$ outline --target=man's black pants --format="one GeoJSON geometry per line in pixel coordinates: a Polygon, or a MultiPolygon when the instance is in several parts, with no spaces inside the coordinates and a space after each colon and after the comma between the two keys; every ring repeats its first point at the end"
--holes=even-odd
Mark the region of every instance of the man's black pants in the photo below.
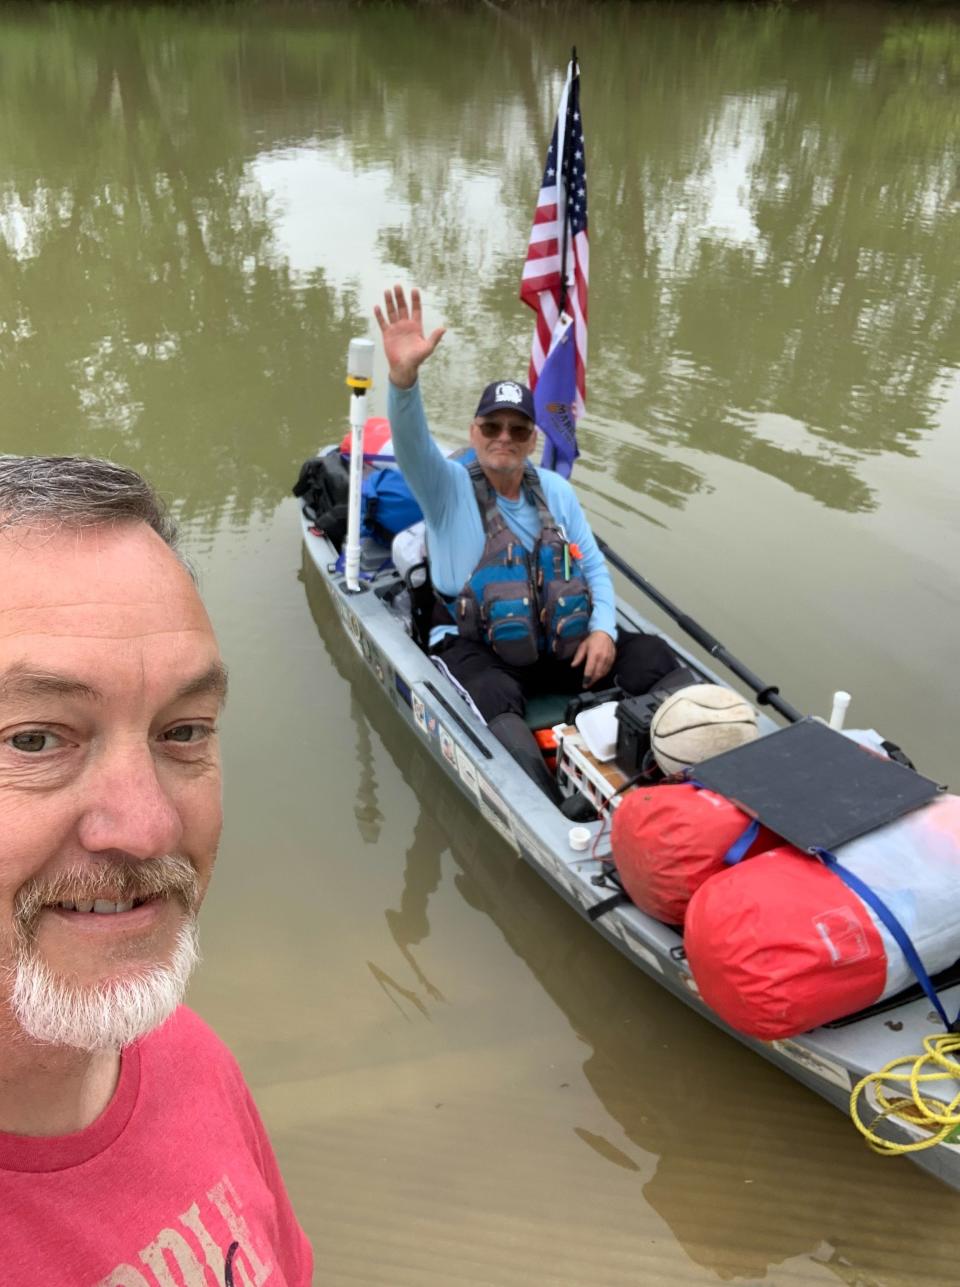
{"type": "MultiPolygon", "coordinates": [[[[451,634],[443,638],[433,650],[467,692],[488,724],[501,715],[509,713],[524,717],[526,698],[539,693],[578,693],[583,691],[583,666],[574,667],[547,657],[527,667],[508,666],[487,646],[451,634]]],[[[621,630],[618,634],[615,659],[609,672],[590,687],[600,690],[618,685],[629,694],[643,694],[680,664],[668,645],[657,636],[621,630]]]]}

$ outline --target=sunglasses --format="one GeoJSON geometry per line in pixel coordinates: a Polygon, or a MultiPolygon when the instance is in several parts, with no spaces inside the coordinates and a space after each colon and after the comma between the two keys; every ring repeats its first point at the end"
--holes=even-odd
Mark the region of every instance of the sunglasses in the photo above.
{"type": "Polygon", "coordinates": [[[477,425],[485,439],[492,440],[500,437],[504,429],[507,429],[511,441],[515,443],[523,443],[528,441],[536,429],[529,421],[505,423],[488,420],[477,420],[477,425]]]}

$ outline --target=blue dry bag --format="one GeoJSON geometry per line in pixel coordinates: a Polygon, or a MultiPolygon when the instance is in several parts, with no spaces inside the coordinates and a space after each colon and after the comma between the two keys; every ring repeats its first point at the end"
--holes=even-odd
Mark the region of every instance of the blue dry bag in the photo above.
{"type": "Polygon", "coordinates": [[[362,512],[361,535],[374,538],[389,548],[393,536],[423,519],[423,514],[404,477],[397,469],[383,469],[370,472],[362,482],[362,512]]]}

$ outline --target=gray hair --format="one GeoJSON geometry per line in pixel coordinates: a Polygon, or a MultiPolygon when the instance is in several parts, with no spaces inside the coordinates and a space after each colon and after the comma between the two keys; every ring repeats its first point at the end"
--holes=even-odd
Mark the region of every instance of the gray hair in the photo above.
{"type": "Polygon", "coordinates": [[[153,487],[137,472],[105,460],[79,456],[26,456],[0,455],[0,531],[10,528],[51,525],[73,529],[117,523],[146,523],[172,550],[177,551],[177,526],[153,487]]]}

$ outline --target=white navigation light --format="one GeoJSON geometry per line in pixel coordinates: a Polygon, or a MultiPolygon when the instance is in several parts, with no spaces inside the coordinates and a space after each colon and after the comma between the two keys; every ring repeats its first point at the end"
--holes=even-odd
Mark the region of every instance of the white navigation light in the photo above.
{"type": "Polygon", "coordinates": [[[350,341],[348,356],[348,369],[347,373],[349,378],[364,381],[371,381],[373,373],[374,353],[374,345],[372,340],[364,338],[355,338],[350,341]]]}
{"type": "Polygon", "coordinates": [[[843,729],[846,716],[851,700],[851,694],[843,690],[837,690],[833,696],[833,702],[828,726],[838,731],[843,729]]]}

